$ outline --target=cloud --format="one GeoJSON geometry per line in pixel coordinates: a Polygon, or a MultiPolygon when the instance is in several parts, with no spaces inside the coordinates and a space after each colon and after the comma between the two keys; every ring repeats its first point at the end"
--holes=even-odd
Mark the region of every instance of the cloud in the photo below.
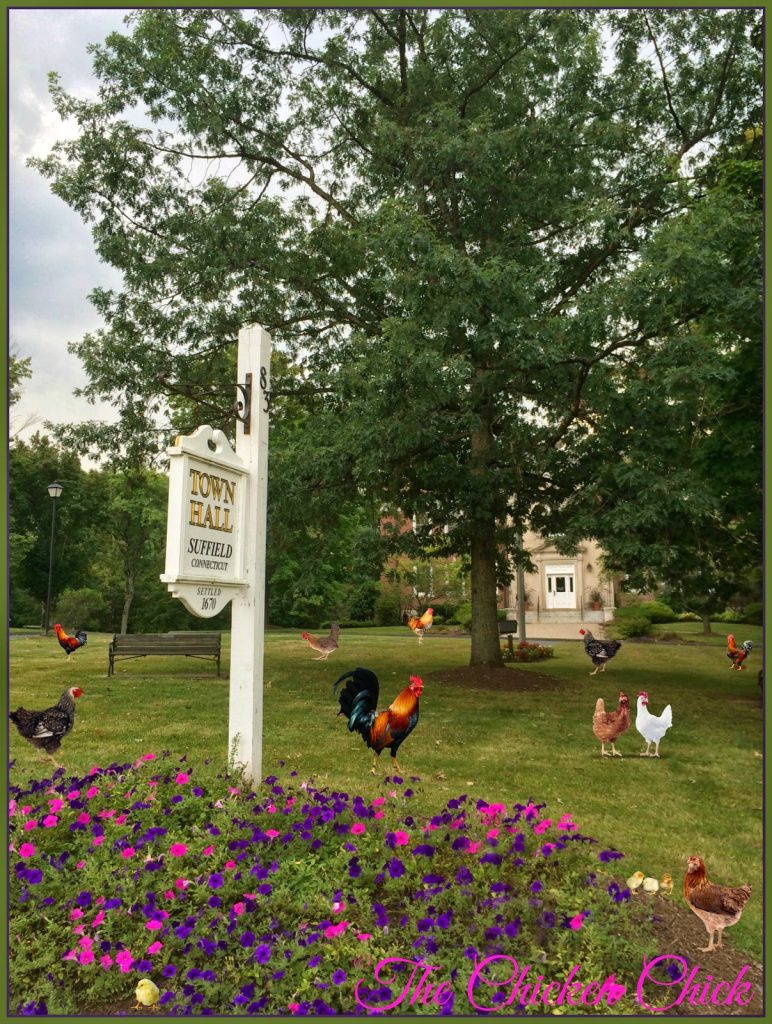
{"type": "Polygon", "coordinates": [[[64,125],[54,111],[48,91],[48,72],[57,71],[66,90],[82,97],[96,95],[97,83],[92,74],[88,43],[101,42],[110,31],[121,31],[127,10],[57,9],[9,10],[9,276],[10,344],[21,356],[32,356],[33,379],[25,382],[21,400],[12,412],[16,424],[31,418],[39,425],[44,421],[77,422],[82,419],[115,419],[115,412],[107,405],[92,406],[73,396],[73,389],[88,382],[82,366],[67,350],[67,344],[100,326],[98,317],[87,296],[97,286],[120,287],[120,275],[100,261],[94,251],[88,226],[51,191],[46,181],[25,163],[30,156],[45,156],[56,141],[73,135],[73,128],[64,125]]]}

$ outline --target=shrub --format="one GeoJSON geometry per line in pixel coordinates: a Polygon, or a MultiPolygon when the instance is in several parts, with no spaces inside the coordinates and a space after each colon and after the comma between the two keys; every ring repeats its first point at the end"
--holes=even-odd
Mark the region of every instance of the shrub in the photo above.
{"type": "Polygon", "coordinates": [[[402,624],[402,617],[399,596],[396,591],[393,592],[381,592],[374,601],[373,616],[377,625],[397,625],[402,624]]]}
{"type": "Polygon", "coordinates": [[[455,613],[455,621],[459,624],[466,630],[471,630],[472,622],[472,610],[470,602],[465,602],[458,607],[455,613]]]}
{"type": "Polygon", "coordinates": [[[90,588],[83,588],[75,590],[64,590],[57,600],[55,611],[55,621],[61,622],[65,630],[73,630],[77,628],[95,631],[110,631],[112,627],[111,614],[110,608],[100,592],[90,588]]]}
{"type": "Polygon", "coordinates": [[[652,631],[651,627],[652,625],[651,620],[646,617],[641,616],[637,617],[631,617],[619,620],[614,619],[614,625],[616,631],[622,639],[627,639],[632,637],[645,636],[650,635],[652,631]]]}
{"type": "Polygon", "coordinates": [[[753,602],[745,606],[742,622],[748,624],[763,626],[763,604],[760,602],[753,602]]]}
{"type": "Polygon", "coordinates": [[[680,622],[702,622],[702,617],[693,612],[682,612],[677,615],[677,620],[680,622]]]}
{"type": "Polygon", "coordinates": [[[580,963],[584,982],[613,975],[628,992],[613,1008],[576,1006],[580,1012],[636,1012],[632,996],[644,957],[653,951],[648,928],[630,904],[630,892],[606,874],[623,854],[582,833],[562,807],[553,820],[533,799],[507,806],[462,794],[425,821],[411,814],[412,789],[398,777],[388,778],[377,797],[352,795],[270,775],[254,789],[233,774],[146,753],[134,764],[95,768],[83,779],[55,777],[10,789],[10,933],[24,937],[11,961],[11,1001],[17,1012],[88,1013],[96,1006],[128,998],[140,976],[150,976],[162,990],[160,1009],[166,1015],[301,1014],[356,1013],[362,1003],[379,1010],[393,1006],[408,977],[403,970],[376,985],[375,971],[385,957],[403,957],[402,969],[421,959],[437,968],[432,981],[463,975],[443,1005],[444,1012],[468,1013],[469,996],[483,1009],[495,1009],[503,998],[484,983],[474,990],[464,977],[480,970],[489,979],[501,964],[477,968],[476,963],[517,949],[517,958],[560,980],[580,963]]]}
{"type": "Polygon", "coordinates": [[[645,618],[651,623],[668,623],[677,621],[676,613],[668,606],[661,602],[655,601],[648,601],[616,609],[614,616],[615,620],[623,621],[632,619],[645,618]]]}

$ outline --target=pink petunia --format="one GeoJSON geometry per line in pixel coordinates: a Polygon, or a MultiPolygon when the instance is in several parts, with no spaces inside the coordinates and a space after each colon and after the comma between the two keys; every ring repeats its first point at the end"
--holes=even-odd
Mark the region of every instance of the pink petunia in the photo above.
{"type": "Polygon", "coordinates": [[[163,943],[157,940],[148,946],[147,951],[148,954],[153,955],[158,952],[163,948],[163,943]]]}
{"type": "Polygon", "coordinates": [[[86,860],[80,860],[75,865],[77,869],[81,869],[85,868],[86,864],[86,860]]]}
{"type": "Polygon", "coordinates": [[[332,905],[333,912],[337,914],[342,913],[345,909],[346,905],[344,901],[335,901],[332,905]]]}
{"type": "Polygon", "coordinates": [[[128,949],[123,949],[118,952],[115,957],[115,960],[118,964],[122,973],[128,973],[131,969],[134,962],[134,959],[131,953],[128,949]]]}
{"type": "Polygon", "coordinates": [[[361,822],[357,822],[352,824],[350,829],[351,833],[355,835],[359,835],[363,834],[366,830],[366,826],[361,822]]]}
{"type": "Polygon", "coordinates": [[[534,834],[539,835],[543,834],[552,824],[551,819],[547,818],[539,822],[533,829],[534,834]]]}
{"type": "Polygon", "coordinates": [[[453,829],[457,829],[463,826],[466,820],[463,815],[456,818],[449,824],[449,828],[453,829]]]}
{"type": "Polygon", "coordinates": [[[95,958],[92,949],[85,949],[81,951],[78,959],[80,964],[85,965],[93,962],[95,958]]]}
{"type": "Polygon", "coordinates": [[[89,824],[91,821],[91,817],[88,812],[82,811],[75,820],[79,824],[89,824]]]}
{"type": "Polygon", "coordinates": [[[326,928],[324,933],[326,938],[335,938],[341,935],[347,929],[349,922],[344,920],[335,925],[331,925],[326,928]]]}
{"type": "Polygon", "coordinates": [[[396,790],[390,790],[388,795],[392,798],[397,798],[398,794],[396,790]]]}
{"type": "Polygon", "coordinates": [[[169,852],[171,856],[176,857],[180,857],[184,856],[187,852],[188,848],[184,843],[172,843],[169,852]]]}
{"type": "Polygon", "coordinates": [[[140,760],[145,761],[150,761],[155,760],[156,756],[154,753],[150,752],[142,755],[140,760]]]}
{"type": "Polygon", "coordinates": [[[26,842],[21,844],[18,851],[21,858],[25,859],[34,855],[36,851],[34,843],[26,842]]]}
{"type": "Polygon", "coordinates": [[[62,956],[62,960],[75,960],[78,955],[77,949],[72,949],[62,956]]]}
{"type": "Polygon", "coordinates": [[[90,949],[93,945],[93,940],[89,935],[83,935],[79,940],[79,944],[82,948],[86,949],[90,949]]]}
{"type": "Polygon", "coordinates": [[[184,772],[179,772],[175,778],[175,782],[179,785],[183,785],[189,782],[189,775],[184,772]]]}
{"type": "Polygon", "coordinates": [[[84,912],[79,908],[75,908],[69,913],[70,920],[76,920],[81,918],[84,916],[84,912]]]}
{"type": "Polygon", "coordinates": [[[202,852],[203,856],[208,856],[212,855],[214,851],[214,846],[212,845],[208,845],[202,852]]]}
{"type": "Polygon", "coordinates": [[[53,798],[48,801],[50,810],[52,813],[60,810],[64,807],[64,803],[61,799],[57,798],[53,798]]]}
{"type": "Polygon", "coordinates": [[[385,799],[382,795],[374,798],[372,802],[373,806],[380,806],[385,803],[385,799]]]}
{"type": "Polygon", "coordinates": [[[270,804],[266,809],[266,812],[272,814],[276,813],[277,810],[274,804],[270,804]]]}
{"type": "Polygon", "coordinates": [[[42,823],[45,828],[55,828],[59,821],[59,819],[57,816],[53,814],[49,814],[43,819],[42,823]]]}
{"type": "Polygon", "coordinates": [[[103,910],[100,910],[93,919],[92,923],[92,927],[96,928],[103,922],[105,918],[105,914],[103,910]]]}
{"type": "Polygon", "coordinates": [[[189,879],[179,878],[175,880],[175,886],[179,889],[184,890],[190,883],[189,879]]]}
{"type": "Polygon", "coordinates": [[[383,811],[379,810],[375,812],[374,811],[373,817],[376,819],[381,819],[385,816],[384,815],[383,811]]]}
{"type": "Polygon", "coordinates": [[[105,809],[97,813],[99,817],[105,819],[114,816],[116,812],[114,809],[105,809]]]}
{"type": "Polygon", "coordinates": [[[364,941],[368,940],[372,937],[371,933],[357,933],[356,938],[360,941],[364,941]]]}
{"type": "Polygon", "coordinates": [[[81,924],[76,926],[72,929],[74,934],[83,935],[85,931],[85,924],[81,924]]]}
{"type": "Polygon", "coordinates": [[[80,791],[76,789],[66,794],[66,800],[71,801],[77,799],[80,795],[80,791]]]}
{"type": "Polygon", "coordinates": [[[104,840],[104,835],[94,836],[91,842],[91,846],[97,846],[97,847],[102,845],[104,840]]]}
{"type": "Polygon", "coordinates": [[[24,823],[23,828],[24,831],[29,831],[37,827],[38,823],[36,819],[30,819],[24,823]]]}
{"type": "Polygon", "coordinates": [[[467,846],[465,848],[466,852],[474,854],[478,852],[480,848],[481,844],[479,841],[469,841],[467,846]]]}
{"type": "Polygon", "coordinates": [[[99,895],[95,900],[96,904],[101,906],[105,902],[105,898],[103,895],[99,895]]]}
{"type": "Polygon", "coordinates": [[[156,930],[160,930],[163,926],[163,922],[155,919],[146,922],[145,926],[147,930],[155,931],[156,930]]]}
{"type": "Polygon", "coordinates": [[[241,916],[245,912],[246,906],[244,902],[238,902],[233,905],[233,911],[237,916],[241,916]]]}
{"type": "Polygon", "coordinates": [[[123,824],[127,821],[127,816],[124,812],[115,817],[114,822],[116,824],[123,824]]]}
{"type": "Polygon", "coordinates": [[[293,1013],[294,1013],[300,1008],[300,1004],[291,1002],[289,1003],[288,1004],[288,1009],[293,1013]]]}
{"type": "Polygon", "coordinates": [[[163,895],[165,899],[169,900],[173,900],[175,898],[175,894],[172,890],[168,890],[163,892],[163,895]]]}
{"type": "Polygon", "coordinates": [[[583,924],[584,917],[581,913],[569,920],[570,927],[575,931],[577,931],[582,928],[583,924]]]}
{"type": "Polygon", "coordinates": [[[500,828],[492,828],[487,831],[486,838],[491,839],[497,838],[500,832],[500,828]]]}
{"type": "Polygon", "coordinates": [[[86,791],[86,798],[90,799],[98,795],[100,791],[98,787],[92,786],[86,791]]]}
{"type": "Polygon", "coordinates": [[[228,787],[228,791],[229,795],[237,795],[241,792],[240,788],[236,787],[228,787]]]}
{"type": "Polygon", "coordinates": [[[109,970],[113,963],[112,957],[105,953],[100,959],[100,966],[105,970],[109,970]]]}
{"type": "Polygon", "coordinates": [[[10,817],[15,813],[17,806],[16,800],[12,798],[9,802],[8,809],[8,813],[10,817]]]}
{"type": "Polygon", "coordinates": [[[271,838],[277,838],[281,833],[274,829],[266,830],[266,835],[271,838]]]}
{"type": "Polygon", "coordinates": [[[130,846],[125,848],[125,849],[121,851],[121,855],[124,859],[128,859],[135,855],[135,849],[130,846]]]}
{"type": "Polygon", "coordinates": [[[395,841],[397,846],[403,846],[408,844],[410,840],[410,834],[402,830],[397,830],[395,833],[395,841]]]}
{"type": "Polygon", "coordinates": [[[237,866],[236,862],[232,860],[228,860],[224,865],[224,869],[232,870],[236,868],[237,866]]]}

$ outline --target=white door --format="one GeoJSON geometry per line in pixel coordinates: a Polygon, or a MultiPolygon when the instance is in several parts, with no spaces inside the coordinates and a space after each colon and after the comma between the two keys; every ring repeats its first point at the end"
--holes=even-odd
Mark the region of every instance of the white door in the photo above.
{"type": "Polygon", "coordinates": [[[546,609],[572,609],[576,608],[574,573],[572,569],[563,567],[559,569],[552,567],[548,567],[546,574],[547,589],[546,594],[546,609]]]}

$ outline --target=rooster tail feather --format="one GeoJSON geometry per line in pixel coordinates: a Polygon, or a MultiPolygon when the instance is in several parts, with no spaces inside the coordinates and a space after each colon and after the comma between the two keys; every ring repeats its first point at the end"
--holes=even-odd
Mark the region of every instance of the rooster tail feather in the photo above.
{"type": "Polygon", "coordinates": [[[669,728],[672,724],[672,709],[670,705],[667,705],[660,716],[663,723],[669,728]]]}
{"type": "Polygon", "coordinates": [[[354,670],[351,670],[341,675],[333,684],[332,693],[334,697],[336,693],[336,689],[340,683],[354,675],[354,670]]]}
{"type": "Polygon", "coordinates": [[[78,630],[74,633],[76,638],[80,643],[81,645],[85,645],[87,642],[87,633],[82,630],[78,630]]]}

